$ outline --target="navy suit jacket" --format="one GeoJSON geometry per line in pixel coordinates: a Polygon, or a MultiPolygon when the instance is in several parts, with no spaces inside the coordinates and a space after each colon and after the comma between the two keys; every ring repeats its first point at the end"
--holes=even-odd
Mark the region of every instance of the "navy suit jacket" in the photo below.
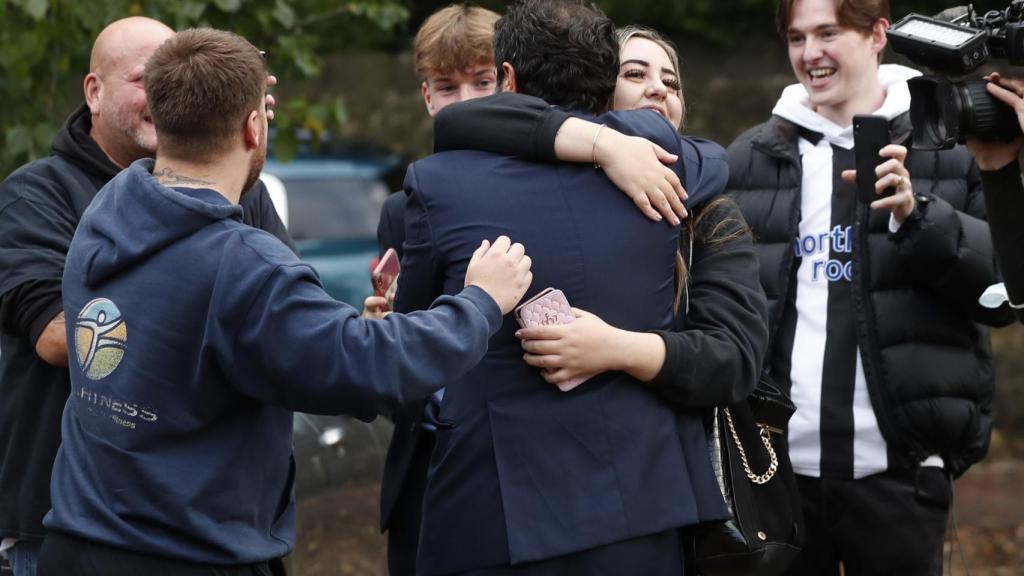
{"type": "MultiPolygon", "coordinates": [[[[410,482],[421,484],[427,479],[409,478],[409,467],[415,453],[418,438],[421,432],[421,423],[425,401],[405,406],[391,415],[394,427],[387,453],[381,485],[380,527],[382,532],[390,528],[392,516],[402,491],[407,489],[410,482]]],[[[389,247],[394,249],[400,259],[403,253],[402,245],[406,240],[406,194],[396,193],[388,197],[381,209],[381,218],[377,225],[377,242],[382,257],[389,247]]],[[[404,554],[416,554],[415,548],[395,552],[404,554]]],[[[409,541],[415,546],[415,535],[411,535],[409,541]]],[[[387,545],[395,546],[395,539],[387,545]]]]}
{"type": "Polygon", "coordinates": [[[406,196],[403,192],[396,192],[387,197],[383,205],[376,233],[381,257],[388,248],[394,248],[400,258],[403,254],[403,245],[405,237],[404,219],[406,196]]]}
{"type": "MultiPolygon", "coordinates": [[[[676,413],[624,372],[602,373],[570,393],[561,393],[523,361],[514,318],[509,314],[480,365],[446,388],[425,497],[418,563],[419,574],[432,575],[554,557],[694,523],[723,513],[722,501],[695,496],[690,473],[710,474],[707,451],[691,449],[701,441],[681,438],[678,419],[688,420],[686,434],[704,435],[697,418],[676,413]]],[[[399,312],[426,307],[436,295],[460,291],[470,256],[483,240],[505,234],[524,244],[533,262],[534,281],[527,298],[548,285],[562,289],[573,305],[593,312],[611,324],[629,330],[671,329],[673,316],[674,277],[678,230],[667,224],[651,222],[599,171],[588,165],[534,164],[485,152],[463,151],[437,154],[410,165],[406,178],[406,238],[398,300],[399,312]]],[[[680,154],[684,142],[669,123],[652,111],[613,112],[596,119],[622,132],[648,137],[669,151],[680,154]]]]}

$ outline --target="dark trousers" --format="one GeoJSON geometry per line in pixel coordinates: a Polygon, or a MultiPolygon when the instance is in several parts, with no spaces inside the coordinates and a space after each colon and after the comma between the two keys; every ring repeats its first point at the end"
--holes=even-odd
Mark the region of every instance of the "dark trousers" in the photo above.
{"type": "Polygon", "coordinates": [[[520,565],[489,568],[461,573],[457,576],[619,576],[632,575],[655,576],[684,576],[684,569],[679,530],[671,530],[657,534],[614,543],[564,556],[520,565]]]}
{"type": "Polygon", "coordinates": [[[787,576],[839,576],[841,562],[846,576],[941,576],[944,533],[952,497],[951,479],[942,468],[922,467],[910,470],[893,470],[856,480],[821,479],[797,475],[807,528],[803,552],[788,572],[787,576]]]}
{"type": "Polygon", "coordinates": [[[390,576],[416,576],[416,561],[427,473],[436,437],[435,432],[428,430],[419,430],[413,455],[406,470],[404,479],[388,525],[388,571],[390,576]]]}
{"type": "Polygon", "coordinates": [[[50,532],[44,541],[40,555],[38,571],[38,576],[241,576],[270,576],[271,572],[266,562],[241,566],[208,566],[136,553],[107,546],[58,532],[50,532]]]}

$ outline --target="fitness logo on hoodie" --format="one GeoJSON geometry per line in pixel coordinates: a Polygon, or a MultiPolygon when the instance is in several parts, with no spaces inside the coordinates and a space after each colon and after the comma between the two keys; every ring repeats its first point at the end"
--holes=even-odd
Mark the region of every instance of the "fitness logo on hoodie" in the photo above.
{"type": "Polygon", "coordinates": [[[117,367],[124,356],[127,346],[127,333],[126,324],[115,304],[109,300],[101,298],[90,301],[77,316],[75,331],[75,346],[79,365],[89,379],[98,380],[110,375],[117,367]]]}

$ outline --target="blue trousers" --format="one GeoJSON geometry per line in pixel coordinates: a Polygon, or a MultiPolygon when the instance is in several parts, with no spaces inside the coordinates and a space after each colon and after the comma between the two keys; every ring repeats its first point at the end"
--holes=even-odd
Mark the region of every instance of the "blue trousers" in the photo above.
{"type": "Polygon", "coordinates": [[[36,576],[39,553],[41,546],[41,541],[21,540],[15,543],[14,547],[7,551],[8,561],[13,571],[13,576],[36,576]]]}

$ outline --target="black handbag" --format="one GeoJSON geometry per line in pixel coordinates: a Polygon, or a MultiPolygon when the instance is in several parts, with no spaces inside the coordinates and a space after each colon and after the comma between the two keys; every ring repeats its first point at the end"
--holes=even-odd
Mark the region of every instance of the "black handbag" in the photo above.
{"type": "Polygon", "coordinates": [[[705,576],[775,576],[785,571],[801,550],[804,527],[800,501],[784,435],[795,407],[787,395],[765,375],[746,401],[726,407],[714,408],[713,428],[709,431],[708,443],[719,486],[732,518],[723,522],[704,525],[697,528],[693,540],[693,558],[698,572],[705,576]]]}

